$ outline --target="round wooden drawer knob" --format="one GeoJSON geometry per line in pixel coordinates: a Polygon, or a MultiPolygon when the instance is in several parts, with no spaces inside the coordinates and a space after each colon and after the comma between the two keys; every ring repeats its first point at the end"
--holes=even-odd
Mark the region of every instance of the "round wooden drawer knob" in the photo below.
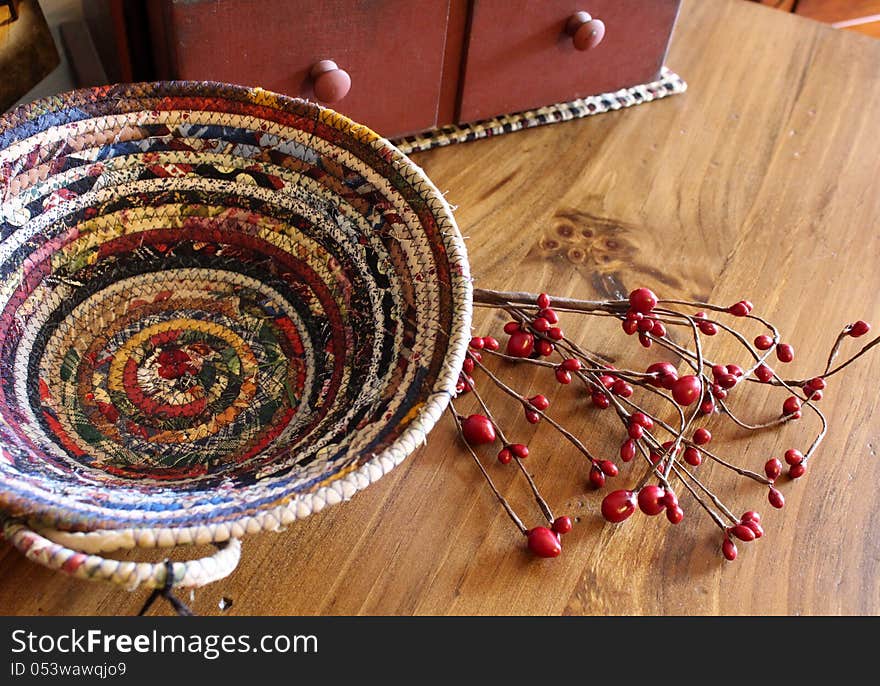
{"type": "Polygon", "coordinates": [[[322,60],[313,65],[310,72],[313,82],[313,90],[318,101],[326,103],[335,103],[341,101],[349,92],[351,85],[351,76],[344,70],[339,68],[333,60],[322,60]]]}
{"type": "Polygon", "coordinates": [[[589,13],[583,11],[579,11],[570,17],[567,23],[566,28],[567,33],[572,37],[574,46],[577,50],[584,51],[594,48],[600,44],[604,37],[605,33],[605,23],[598,19],[593,19],[589,13]]]}

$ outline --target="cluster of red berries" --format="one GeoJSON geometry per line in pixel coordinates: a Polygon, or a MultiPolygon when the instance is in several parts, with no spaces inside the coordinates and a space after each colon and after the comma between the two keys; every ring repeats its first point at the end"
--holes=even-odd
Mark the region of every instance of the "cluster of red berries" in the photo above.
{"type": "Polygon", "coordinates": [[[655,316],[651,316],[658,302],[658,298],[650,289],[640,288],[633,291],[629,297],[630,307],[622,322],[622,328],[627,335],[632,335],[638,333],[639,341],[645,348],[650,348],[652,344],[648,334],[661,338],[666,336],[667,331],[664,323],[655,316]]]}
{"type": "Polygon", "coordinates": [[[608,522],[619,523],[629,518],[635,511],[637,507],[646,515],[655,516],[665,511],[668,521],[674,524],[680,523],[684,517],[684,513],[674,492],[657,485],[645,485],[638,492],[622,489],[611,492],[602,500],[601,511],[603,516],[608,522]]]}
{"type": "MultiPolygon", "coordinates": [[[[483,414],[473,414],[461,420],[462,433],[468,444],[475,447],[494,443],[497,439],[496,429],[492,421],[483,414]]],[[[524,459],[529,456],[529,450],[526,445],[519,443],[512,443],[503,446],[496,457],[503,464],[508,464],[513,458],[524,459]]]]}
{"type": "Polygon", "coordinates": [[[538,356],[548,357],[555,351],[555,342],[564,339],[564,332],[556,325],[559,321],[558,315],[550,306],[550,297],[546,294],[540,294],[537,299],[538,310],[534,317],[528,322],[511,321],[504,325],[504,332],[509,335],[506,351],[509,356],[524,358],[532,357],[536,352],[538,356]]]}
{"type": "Polygon", "coordinates": [[[725,537],[722,543],[722,554],[727,560],[732,561],[736,559],[738,553],[736,545],[733,539],[735,538],[743,542],[750,542],[762,537],[764,533],[764,531],[760,523],[761,518],[759,513],[754,511],[747,511],[742,516],[739,523],[725,529],[725,537]]]}
{"type": "Polygon", "coordinates": [[[554,519],[550,528],[542,526],[535,527],[526,533],[529,550],[538,557],[549,558],[557,557],[561,552],[561,536],[571,531],[573,527],[571,518],[567,516],[562,516],[554,519]]]}
{"type": "MultiPolygon", "coordinates": [[[[793,479],[797,479],[804,475],[806,468],[805,457],[798,449],[788,449],[784,455],[784,461],[789,467],[788,474],[793,479]]],[[[781,474],[783,467],[783,463],[777,458],[772,458],[765,463],[764,470],[767,477],[771,482],[775,482],[781,474]]],[[[782,504],[773,506],[781,508],[785,500],[781,500],[782,504]]],[[[772,498],[770,503],[773,504],[772,498]]]]}
{"type": "Polygon", "coordinates": [[[456,394],[461,396],[473,388],[474,382],[472,375],[477,362],[482,362],[482,356],[480,351],[484,349],[492,351],[497,351],[500,347],[499,341],[492,337],[488,336],[486,337],[475,337],[470,340],[467,355],[462,365],[462,369],[456,384],[456,394]]]}
{"type": "MultiPolygon", "coordinates": [[[[579,377],[589,390],[592,404],[601,410],[611,406],[613,397],[627,399],[634,394],[633,384],[646,384],[668,391],[676,404],[686,407],[698,402],[700,413],[706,415],[716,412],[716,403],[727,399],[729,392],[744,380],[748,372],[736,364],[717,364],[711,367],[711,376],[699,372],[680,376],[676,365],[661,361],[650,364],[643,375],[618,371],[614,366],[595,362],[587,369],[579,358],[566,356],[572,349],[559,325],[559,317],[546,293],[535,299],[536,308],[505,324],[504,331],[508,336],[505,348],[508,357],[537,359],[559,354],[561,360],[551,365],[544,361],[539,364],[552,367],[557,382],[566,386],[579,377]]],[[[650,434],[656,423],[650,415],[638,410],[623,414],[627,434],[618,451],[622,462],[632,462],[641,446],[648,444],[645,452],[653,464],[659,464],[675,450],[690,467],[699,467],[709,453],[705,446],[713,440],[710,430],[696,427],[689,439],[682,435],[659,445],[650,434]]],[[[602,516],[609,522],[622,523],[638,509],[650,517],[665,513],[670,522],[677,525],[685,516],[676,495],[663,479],[659,484],[646,484],[635,490],[616,489],[604,497],[601,507],[602,516]]],[[[631,291],[627,303],[612,303],[626,335],[637,335],[642,346],[650,348],[654,339],[667,337],[667,330],[662,318],[670,312],[656,309],[660,299],[647,287],[631,291]]],[[[529,450],[525,444],[508,442],[489,415],[473,414],[459,419],[464,438],[470,446],[486,446],[502,439],[497,458],[502,465],[529,457],[529,450]]],[[[538,557],[557,557],[561,552],[561,537],[573,529],[570,516],[555,517],[550,525],[524,530],[530,551],[538,557]]],[[[750,542],[763,536],[760,514],[750,510],[731,526],[723,526],[722,555],[732,561],[738,554],[735,541],[750,542]]],[[[459,394],[474,388],[472,373],[482,361],[481,351],[497,351],[502,345],[493,337],[473,337],[456,387],[459,394]]],[[[794,359],[794,347],[766,334],[755,337],[753,347],[762,352],[774,351],[778,362],[789,363],[794,359]]],[[[765,463],[770,506],[781,509],[786,501],[775,485],[784,468],[782,460],[774,458],[765,463]]],[[[595,490],[604,487],[608,478],[618,476],[618,467],[613,461],[592,459],[588,482],[595,490]]],[[[543,394],[519,397],[527,422],[538,424],[551,403],[543,394]]],[[[790,479],[801,478],[807,469],[804,455],[799,451],[791,448],[783,456],[790,479]]],[[[826,379],[820,376],[799,384],[805,398],[810,401],[820,400],[826,387],[826,379]]],[[[702,310],[693,316],[698,331],[707,336],[715,336],[724,325],[710,320],[702,310]]],[[[793,394],[783,401],[782,414],[785,419],[799,419],[802,413],[802,399],[793,394]]],[[[746,299],[719,310],[736,317],[750,317],[754,306],[746,299]]],[[[840,336],[861,337],[871,330],[870,324],[858,320],[845,328],[840,336]]],[[[752,371],[759,382],[769,383],[776,377],[773,369],[761,361],[752,371]]]]}

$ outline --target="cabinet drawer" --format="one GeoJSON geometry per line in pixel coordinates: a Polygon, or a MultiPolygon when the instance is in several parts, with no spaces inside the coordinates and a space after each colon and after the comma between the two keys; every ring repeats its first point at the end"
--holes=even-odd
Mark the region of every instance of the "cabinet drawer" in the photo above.
{"type": "Polygon", "coordinates": [[[330,106],[386,135],[408,133],[436,125],[449,0],[358,0],[326,0],[319,2],[304,0],[165,0],[162,4],[149,3],[152,27],[163,27],[165,35],[157,38],[164,46],[166,73],[171,78],[222,81],[262,87],[290,95],[317,99],[310,74],[313,65],[322,60],[331,60],[350,75],[351,84],[347,95],[330,106]]]}
{"type": "Polygon", "coordinates": [[[465,122],[569,100],[647,82],[658,77],[681,0],[584,0],[578,3],[567,0],[474,0],[458,120],[465,122]],[[606,33],[599,44],[587,50],[576,50],[573,37],[566,30],[569,18],[582,10],[604,23],[606,33]]]}

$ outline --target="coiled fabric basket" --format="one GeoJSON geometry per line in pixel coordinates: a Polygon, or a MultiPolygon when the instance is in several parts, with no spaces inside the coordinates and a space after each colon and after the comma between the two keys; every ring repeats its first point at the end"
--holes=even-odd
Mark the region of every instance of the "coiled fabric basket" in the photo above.
{"type": "Polygon", "coordinates": [[[257,89],[213,83],[171,82],[117,86],[78,91],[26,105],[0,118],[0,511],[5,537],[29,558],[76,577],[110,580],[128,587],[199,586],[227,575],[238,562],[242,535],[281,526],[348,498],[386,473],[422,443],[450,399],[470,335],[471,288],[465,248],[446,201],[418,167],[379,135],[326,108],[257,89]],[[172,565],[124,562],[98,555],[122,548],[224,543],[213,556],[172,565]]]}

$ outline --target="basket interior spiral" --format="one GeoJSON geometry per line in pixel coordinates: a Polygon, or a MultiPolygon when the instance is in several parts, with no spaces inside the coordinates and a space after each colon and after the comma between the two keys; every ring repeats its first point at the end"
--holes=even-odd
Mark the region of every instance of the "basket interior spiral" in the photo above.
{"type": "Polygon", "coordinates": [[[470,290],[466,253],[446,202],[416,166],[374,132],[322,107],[263,91],[219,84],[178,82],[119,86],[75,92],[26,106],[0,118],[0,510],[67,531],[145,527],[237,526],[239,530],[265,528],[344,498],[383,474],[419,445],[448,402],[470,332],[470,290]]]}

